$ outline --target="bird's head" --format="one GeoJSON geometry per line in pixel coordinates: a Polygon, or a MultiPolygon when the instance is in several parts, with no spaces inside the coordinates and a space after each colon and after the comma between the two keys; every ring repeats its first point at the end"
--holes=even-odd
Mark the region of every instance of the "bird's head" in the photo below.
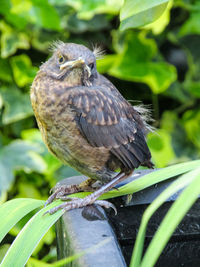
{"type": "Polygon", "coordinates": [[[64,43],[59,41],[53,44],[53,54],[51,58],[41,66],[41,70],[46,72],[46,74],[54,79],[61,80],[66,80],[70,78],[79,81],[81,79],[83,84],[89,86],[96,77],[97,79],[96,58],[96,54],[86,47],[82,45],[71,43],[64,43]]]}

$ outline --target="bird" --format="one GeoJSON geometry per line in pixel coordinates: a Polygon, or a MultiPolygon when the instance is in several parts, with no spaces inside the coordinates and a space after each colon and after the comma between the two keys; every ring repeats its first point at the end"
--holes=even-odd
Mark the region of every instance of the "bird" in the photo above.
{"type": "Polygon", "coordinates": [[[146,141],[146,135],[150,128],[147,122],[147,110],[143,107],[132,106],[120,93],[114,85],[104,76],[98,72],[96,62],[101,54],[98,48],[91,50],[84,45],[72,43],[65,43],[61,41],[56,41],[52,46],[52,56],[40,66],[39,70],[31,86],[30,96],[33,110],[44,142],[51,153],[63,163],[69,165],[84,175],[89,178],[80,184],[68,185],[63,185],[55,189],[46,202],[46,205],[50,203],[55,199],[68,200],[63,203],[47,211],[51,214],[55,212],[59,209],[66,211],[94,204],[100,205],[106,208],[115,208],[112,203],[104,200],[97,200],[101,195],[115,187],[118,183],[122,181],[132,174],[134,170],[140,166],[145,166],[149,168],[153,168],[153,164],[151,160],[151,154],[146,141]],[[67,196],[73,193],[92,190],[92,193],[84,198],[71,198],[67,196]]]}

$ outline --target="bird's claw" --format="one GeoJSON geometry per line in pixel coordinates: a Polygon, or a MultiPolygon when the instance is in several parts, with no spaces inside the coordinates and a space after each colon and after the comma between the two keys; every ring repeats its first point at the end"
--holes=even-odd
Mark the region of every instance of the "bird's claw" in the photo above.
{"type": "Polygon", "coordinates": [[[86,197],[82,199],[80,198],[75,198],[65,197],[65,196],[62,198],[60,199],[67,200],[72,200],[61,204],[53,208],[52,208],[44,213],[45,214],[50,213],[48,214],[53,214],[58,211],[58,210],[63,209],[63,211],[67,211],[78,208],[81,208],[89,205],[96,204],[108,209],[108,208],[112,208],[114,211],[116,216],[117,212],[117,210],[115,206],[111,203],[107,201],[103,200],[96,200],[94,201],[89,198],[86,197]]]}
{"type": "Polygon", "coordinates": [[[51,188],[51,192],[54,191],[47,200],[44,205],[46,208],[46,206],[54,201],[54,199],[62,199],[63,195],[64,196],[78,192],[78,187],[75,185],[64,185],[57,187],[55,186],[52,190],[51,188]]]}

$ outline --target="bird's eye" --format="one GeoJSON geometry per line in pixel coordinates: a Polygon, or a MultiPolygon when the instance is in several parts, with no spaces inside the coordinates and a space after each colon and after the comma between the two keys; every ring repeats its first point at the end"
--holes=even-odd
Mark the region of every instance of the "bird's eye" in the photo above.
{"type": "Polygon", "coordinates": [[[60,56],[58,62],[59,60],[59,62],[61,65],[64,61],[64,57],[62,56],[60,56]]]}
{"type": "Polygon", "coordinates": [[[92,71],[93,67],[94,69],[94,63],[91,63],[88,65],[92,71]]]}

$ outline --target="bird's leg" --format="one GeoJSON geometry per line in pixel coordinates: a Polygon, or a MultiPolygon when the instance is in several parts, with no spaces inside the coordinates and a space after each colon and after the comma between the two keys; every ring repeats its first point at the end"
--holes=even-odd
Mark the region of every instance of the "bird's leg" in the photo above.
{"type": "Polygon", "coordinates": [[[55,186],[52,190],[53,192],[45,203],[45,206],[51,203],[55,198],[57,199],[61,199],[64,197],[62,196],[67,196],[67,195],[76,193],[81,192],[90,192],[96,190],[91,185],[97,181],[90,178],[77,185],[65,185],[55,186]]]}
{"type": "Polygon", "coordinates": [[[117,184],[128,177],[130,174],[131,173],[126,174],[121,172],[118,174],[117,174],[115,178],[114,178],[108,183],[104,185],[93,193],[89,195],[82,199],[81,198],[77,199],[77,198],[71,200],[58,206],[53,208],[46,212],[52,214],[56,212],[57,210],[62,209],[65,211],[72,210],[70,209],[80,208],[89,205],[93,204],[97,204],[102,206],[106,208],[108,208],[112,207],[115,211],[116,213],[116,209],[113,204],[112,204],[107,201],[97,200],[103,193],[107,192],[117,184]]]}

